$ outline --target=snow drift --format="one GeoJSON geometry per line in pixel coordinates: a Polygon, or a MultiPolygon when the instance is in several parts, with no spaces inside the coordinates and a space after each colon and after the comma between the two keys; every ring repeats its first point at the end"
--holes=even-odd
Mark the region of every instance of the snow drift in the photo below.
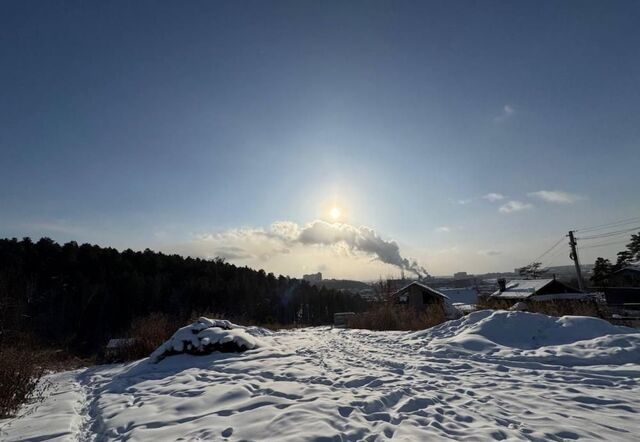
{"type": "Polygon", "coordinates": [[[514,360],[541,361],[566,365],[619,364],[640,362],[640,330],[613,325],[601,319],[591,317],[573,316],[553,317],[541,314],[515,311],[494,311],[487,310],[472,313],[461,319],[448,322],[436,327],[407,335],[405,341],[413,343],[422,344],[431,351],[450,354],[463,352],[472,353],[477,357],[491,356],[514,360]]]}
{"type": "Polygon", "coordinates": [[[240,352],[259,347],[259,341],[256,336],[269,334],[267,330],[256,327],[245,327],[234,324],[226,320],[212,319],[201,317],[191,325],[181,328],[167,341],[155,350],[150,356],[150,362],[156,363],[168,356],[181,353],[196,354],[209,354],[215,351],[228,352],[240,352]]]}

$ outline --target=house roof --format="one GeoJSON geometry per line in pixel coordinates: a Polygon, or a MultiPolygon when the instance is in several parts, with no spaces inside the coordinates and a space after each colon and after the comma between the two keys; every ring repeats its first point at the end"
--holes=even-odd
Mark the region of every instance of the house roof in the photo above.
{"type": "Polygon", "coordinates": [[[134,338],[113,338],[115,339],[110,339],[106,347],[108,349],[115,349],[124,347],[130,345],[134,344],[137,340],[134,338]]]}
{"type": "Polygon", "coordinates": [[[618,273],[624,271],[629,271],[640,272],[640,261],[639,261],[628,264],[627,266],[626,266],[612,273],[618,273]]]}
{"type": "Polygon", "coordinates": [[[398,295],[406,291],[412,286],[416,286],[420,288],[421,290],[428,291],[433,294],[435,295],[443,298],[449,300],[449,297],[437,290],[418,282],[414,281],[393,293],[394,296],[398,295]]]}
{"type": "Polygon", "coordinates": [[[490,297],[498,298],[521,299],[527,298],[535,293],[553,281],[555,279],[547,278],[549,279],[517,280],[511,280],[506,285],[506,290],[502,291],[498,290],[493,293],[490,297]]]}

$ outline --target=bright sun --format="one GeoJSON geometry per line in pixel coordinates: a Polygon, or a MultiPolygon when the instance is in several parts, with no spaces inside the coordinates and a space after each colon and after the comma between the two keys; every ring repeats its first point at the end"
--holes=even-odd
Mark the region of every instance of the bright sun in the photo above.
{"type": "Polygon", "coordinates": [[[334,206],[330,209],[329,214],[332,220],[337,220],[341,217],[341,213],[342,213],[340,208],[334,206]]]}

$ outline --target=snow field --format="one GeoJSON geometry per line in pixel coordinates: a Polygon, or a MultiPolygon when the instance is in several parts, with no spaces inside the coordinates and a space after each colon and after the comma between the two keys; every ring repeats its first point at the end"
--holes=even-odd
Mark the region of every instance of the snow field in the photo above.
{"type": "Polygon", "coordinates": [[[261,337],[263,345],[242,353],[214,353],[206,356],[176,355],[152,365],[147,359],[130,364],[95,367],[83,371],[58,374],[50,377],[67,396],[52,396],[23,417],[0,424],[0,440],[77,440],[86,441],[121,440],[267,440],[271,441],[378,440],[530,440],[537,441],[584,440],[628,441],[637,437],[640,402],[640,335],[637,330],[615,327],[598,319],[575,317],[554,318],[523,312],[478,312],[418,333],[331,329],[327,327],[284,331],[261,337]],[[53,423],[51,415],[61,418],[53,423]]]}

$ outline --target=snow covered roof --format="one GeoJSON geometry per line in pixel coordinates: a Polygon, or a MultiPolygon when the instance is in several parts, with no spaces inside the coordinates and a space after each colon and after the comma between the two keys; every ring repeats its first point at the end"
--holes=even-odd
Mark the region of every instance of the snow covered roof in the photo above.
{"type": "Polygon", "coordinates": [[[555,293],[557,294],[535,295],[531,296],[530,300],[537,301],[564,300],[574,299],[578,299],[593,298],[593,294],[589,293],[555,293]]]}
{"type": "Polygon", "coordinates": [[[512,280],[507,283],[504,291],[497,290],[490,296],[496,298],[519,299],[526,299],[553,281],[552,277],[547,279],[517,280],[512,280]]]}
{"type": "Polygon", "coordinates": [[[631,263],[613,273],[618,273],[624,271],[630,271],[628,270],[640,272],[640,261],[632,263],[631,263]]]}
{"type": "Polygon", "coordinates": [[[475,288],[468,287],[466,288],[438,288],[438,291],[448,297],[452,302],[456,302],[468,304],[474,304],[477,300],[477,296],[478,294],[475,288]]]}
{"type": "Polygon", "coordinates": [[[110,339],[106,347],[108,349],[117,349],[131,345],[135,344],[136,340],[135,338],[113,338],[115,339],[110,339]]]}
{"type": "Polygon", "coordinates": [[[414,281],[395,292],[393,295],[398,295],[406,291],[412,286],[417,286],[421,289],[427,291],[428,291],[435,295],[443,298],[449,300],[449,297],[441,292],[437,290],[418,282],[414,281]]]}
{"type": "Polygon", "coordinates": [[[540,301],[547,300],[570,299],[580,299],[589,297],[588,294],[579,292],[578,290],[552,278],[545,279],[531,279],[512,280],[506,283],[506,290],[496,290],[491,296],[492,298],[505,299],[514,299],[519,300],[530,299],[540,301]],[[551,291],[550,288],[540,294],[541,291],[551,283],[555,284],[557,292],[551,291]]]}

